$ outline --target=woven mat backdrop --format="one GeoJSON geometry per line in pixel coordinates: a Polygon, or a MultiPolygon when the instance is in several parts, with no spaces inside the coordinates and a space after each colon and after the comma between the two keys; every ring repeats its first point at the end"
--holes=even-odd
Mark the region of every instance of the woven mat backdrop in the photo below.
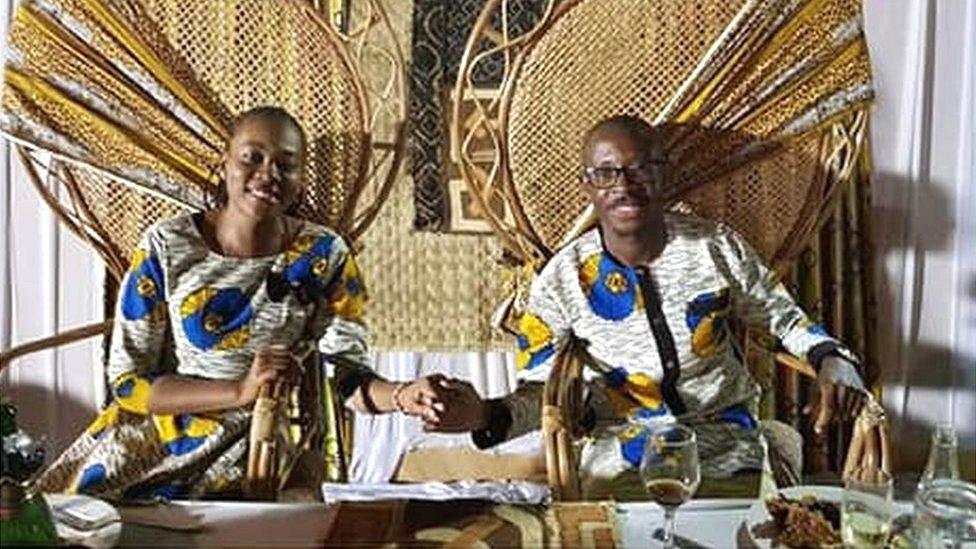
{"type": "MultiPolygon", "coordinates": [[[[361,265],[366,275],[370,298],[367,315],[374,350],[483,351],[512,349],[513,341],[490,328],[489,320],[494,307],[504,298],[506,272],[495,262],[501,255],[501,247],[494,235],[442,234],[415,231],[415,209],[414,180],[407,170],[403,170],[382,210],[362,239],[361,265]]],[[[393,26],[410,63],[411,18],[414,2],[385,2],[393,26]]],[[[351,2],[350,24],[354,27],[363,15],[357,2],[351,2]]],[[[421,124],[412,118],[411,124],[415,128],[421,124]]],[[[408,140],[417,140],[415,129],[408,140]]],[[[450,86],[442,89],[449,94],[450,86]]]]}
{"type": "Polygon", "coordinates": [[[540,547],[594,549],[610,549],[623,546],[613,502],[573,503],[558,503],[549,507],[504,505],[472,500],[464,500],[452,503],[405,500],[340,503],[337,517],[326,541],[327,546],[416,548],[421,547],[540,547]]]}
{"type": "MultiPolygon", "coordinates": [[[[486,0],[417,0],[413,3],[410,78],[411,103],[410,107],[412,174],[414,181],[414,227],[420,231],[489,233],[490,227],[481,221],[458,171],[450,161],[448,122],[451,106],[451,94],[467,40],[486,0]]],[[[533,27],[541,15],[546,3],[535,0],[513,0],[507,3],[511,33],[518,35],[533,27]]],[[[489,93],[494,91],[501,80],[504,57],[498,55],[489,57],[475,72],[473,79],[489,93]]],[[[393,11],[401,8],[390,6],[393,11]]]]}

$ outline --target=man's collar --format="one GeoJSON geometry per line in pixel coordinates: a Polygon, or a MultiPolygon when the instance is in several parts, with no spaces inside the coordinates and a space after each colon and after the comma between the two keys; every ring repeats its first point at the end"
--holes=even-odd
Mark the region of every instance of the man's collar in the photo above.
{"type": "MultiPolygon", "coordinates": [[[[602,227],[598,224],[591,229],[581,235],[581,238],[594,238],[602,253],[605,256],[618,267],[629,270],[634,269],[634,267],[629,267],[624,263],[614,256],[612,252],[606,247],[602,233],[602,227]]],[[[665,233],[664,246],[659,256],[648,265],[652,265],[662,257],[675,236],[674,235],[672,214],[665,212],[664,217],[665,233]]]]}

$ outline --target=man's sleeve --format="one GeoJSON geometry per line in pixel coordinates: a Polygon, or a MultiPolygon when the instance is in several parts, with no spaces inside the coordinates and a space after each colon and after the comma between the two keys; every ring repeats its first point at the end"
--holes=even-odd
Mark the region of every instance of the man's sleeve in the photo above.
{"type": "Polygon", "coordinates": [[[518,386],[515,392],[502,398],[489,400],[489,424],[487,428],[472,433],[473,442],[480,448],[487,448],[539,428],[541,423],[541,399],[544,385],[550,374],[556,356],[565,345],[570,334],[570,324],[565,305],[561,302],[559,286],[554,272],[543,272],[533,282],[525,311],[517,321],[517,352],[516,359],[518,386]]]}
{"type": "Polygon", "coordinates": [[[857,357],[839,341],[830,335],[822,325],[812,322],[795,302],[775,273],[766,267],[762,260],[743,238],[727,227],[720,226],[712,251],[714,259],[730,283],[736,315],[751,326],[765,330],[777,337],[789,352],[808,361],[818,370],[824,358],[831,355],[839,356],[855,364],[859,363],[857,357]]]}

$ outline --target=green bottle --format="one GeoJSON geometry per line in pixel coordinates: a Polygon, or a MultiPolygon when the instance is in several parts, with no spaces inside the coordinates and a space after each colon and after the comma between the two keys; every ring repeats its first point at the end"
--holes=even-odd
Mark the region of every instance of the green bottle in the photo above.
{"type": "Polygon", "coordinates": [[[12,403],[0,399],[0,438],[16,433],[17,428],[15,420],[16,410],[12,403]]]}
{"type": "Polygon", "coordinates": [[[20,484],[9,478],[1,478],[0,483],[0,546],[54,546],[59,544],[58,538],[48,505],[41,494],[28,495],[20,484]]]}
{"type": "Polygon", "coordinates": [[[16,408],[9,401],[0,401],[0,547],[21,546],[53,546],[59,543],[49,507],[41,494],[30,489],[28,479],[42,466],[44,452],[33,440],[16,427],[16,408]]]}

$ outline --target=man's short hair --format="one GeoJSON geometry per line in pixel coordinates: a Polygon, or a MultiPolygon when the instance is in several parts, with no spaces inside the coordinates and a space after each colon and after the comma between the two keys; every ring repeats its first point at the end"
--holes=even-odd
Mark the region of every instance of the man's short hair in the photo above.
{"type": "Polygon", "coordinates": [[[590,148],[597,139],[609,135],[624,135],[631,138],[637,143],[649,145],[661,138],[659,130],[642,118],[634,115],[622,114],[608,117],[598,122],[588,129],[584,135],[581,154],[583,163],[587,162],[590,148]]]}

